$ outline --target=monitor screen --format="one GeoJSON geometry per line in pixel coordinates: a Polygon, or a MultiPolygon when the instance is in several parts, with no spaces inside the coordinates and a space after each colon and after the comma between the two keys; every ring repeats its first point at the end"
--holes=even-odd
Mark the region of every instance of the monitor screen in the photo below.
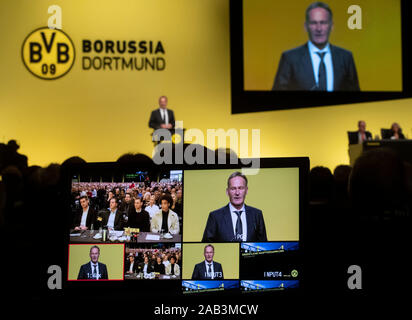
{"type": "Polygon", "coordinates": [[[267,0],[230,0],[231,78],[232,113],[239,113],[348,104],[364,102],[408,98],[412,96],[412,80],[408,58],[410,50],[406,44],[411,33],[407,15],[410,10],[410,2],[403,0],[365,0],[355,3],[348,0],[331,0],[322,2],[294,0],[289,1],[267,0]]]}
{"type": "Polygon", "coordinates": [[[402,91],[402,50],[401,27],[401,0],[364,0],[355,4],[351,1],[331,0],[323,2],[303,1],[243,0],[243,11],[244,90],[249,91],[317,91],[402,91]]]}
{"type": "Polygon", "coordinates": [[[262,293],[275,281],[276,287],[291,291],[299,289],[302,278],[302,239],[301,218],[305,207],[307,176],[309,168],[308,158],[260,159],[260,168],[251,171],[241,165],[224,164],[214,165],[178,166],[174,165],[150,168],[123,168],[117,164],[88,164],[72,170],[69,194],[67,236],[67,281],[71,289],[97,288],[92,283],[104,282],[108,288],[123,288],[126,292],[139,291],[148,295],[171,294],[194,296],[205,293],[234,295],[253,292],[262,293]],[[254,282],[259,290],[251,289],[254,282]]]}

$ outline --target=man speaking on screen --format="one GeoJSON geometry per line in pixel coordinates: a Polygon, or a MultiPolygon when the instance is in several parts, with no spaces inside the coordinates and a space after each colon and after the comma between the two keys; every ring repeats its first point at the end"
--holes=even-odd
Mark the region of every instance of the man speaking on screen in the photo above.
{"type": "Polygon", "coordinates": [[[192,276],[192,280],[224,279],[223,269],[221,264],[213,260],[214,254],[214,246],[211,244],[207,244],[204,249],[204,254],[205,260],[195,265],[195,267],[192,276]]]}
{"type": "Polygon", "coordinates": [[[266,231],[262,211],[253,207],[245,205],[245,198],[248,192],[247,177],[239,172],[234,172],[228,177],[226,193],[229,198],[229,204],[210,213],[207,222],[204,232],[202,242],[216,242],[267,241],[266,231]]]}
{"type": "Polygon", "coordinates": [[[91,261],[81,266],[78,276],[77,280],[108,280],[108,273],[106,265],[98,261],[100,254],[100,248],[97,246],[91,246],[89,255],[91,261]]]}
{"type": "Polygon", "coordinates": [[[326,3],[320,2],[313,2],[306,10],[306,19],[304,26],[308,34],[309,39],[307,43],[301,46],[282,53],[274,83],[272,90],[317,91],[360,91],[357,73],[353,57],[351,52],[342,48],[333,45],[329,43],[329,37],[333,27],[333,17],[331,9],[326,3]]]}

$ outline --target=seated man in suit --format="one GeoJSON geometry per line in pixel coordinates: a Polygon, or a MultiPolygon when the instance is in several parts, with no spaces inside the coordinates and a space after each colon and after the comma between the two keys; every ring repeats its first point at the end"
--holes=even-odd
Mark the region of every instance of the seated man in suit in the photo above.
{"type": "Polygon", "coordinates": [[[161,208],[153,217],[151,221],[151,232],[157,233],[163,230],[164,233],[177,234],[180,232],[179,219],[176,213],[169,209],[173,201],[170,195],[166,194],[160,198],[161,208]]]}
{"type": "Polygon", "coordinates": [[[152,111],[149,122],[149,127],[155,129],[153,130],[162,129],[173,129],[175,125],[175,120],[173,111],[169,109],[167,109],[167,106],[168,100],[166,96],[161,96],[159,99],[159,109],[152,111]]]}
{"type": "Polygon", "coordinates": [[[122,212],[118,209],[119,202],[117,198],[113,197],[114,198],[111,198],[109,203],[110,207],[108,211],[104,211],[104,213],[102,219],[102,224],[103,226],[107,226],[109,230],[122,230],[123,228],[123,216],[122,212]]]}
{"type": "Polygon", "coordinates": [[[359,121],[358,122],[358,139],[356,143],[361,144],[365,141],[373,139],[372,138],[372,134],[368,131],[366,131],[366,122],[362,120],[361,120],[359,121]]]}
{"type": "Polygon", "coordinates": [[[128,225],[132,228],[139,228],[141,232],[150,232],[150,217],[148,212],[144,210],[143,209],[143,203],[142,199],[138,197],[138,198],[134,199],[134,206],[133,210],[129,213],[128,225]]]}
{"type": "Polygon", "coordinates": [[[323,91],[360,91],[357,73],[353,57],[351,52],[342,48],[329,44],[329,36],[333,26],[333,19],[332,12],[329,6],[322,2],[314,2],[306,10],[306,21],[304,25],[309,37],[308,43],[294,49],[284,52],[281,57],[272,90],[291,90],[300,91],[314,90],[323,91]]]}
{"type": "Polygon", "coordinates": [[[131,254],[128,256],[128,260],[126,262],[125,270],[127,274],[137,273],[138,268],[138,264],[136,263],[135,258],[133,254],[131,254]]]}
{"type": "Polygon", "coordinates": [[[74,221],[74,229],[77,230],[84,230],[91,229],[91,225],[97,226],[96,225],[96,213],[89,205],[89,200],[87,196],[81,196],[79,200],[80,200],[80,204],[82,209],[76,214],[74,221]]]}
{"type": "Polygon", "coordinates": [[[128,215],[133,209],[134,205],[133,204],[133,199],[134,201],[132,194],[128,192],[128,193],[125,194],[125,198],[124,199],[121,203],[119,207],[120,211],[124,212],[128,215]]]}
{"type": "Polygon", "coordinates": [[[78,276],[77,280],[95,280],[108,279],[108,273],[106,265],[98,261],[100,253],[100,248],[97,246],[92,246],[89,254],[91,261],[81,266],[78,276]]]}
{"type": "Polygon", "coordinates": [[[199,262],[201,263],[196,264],[192,275],[192,280],[220,279],[224,279],[222,267],[220,263],[213,261],[214,253],[214,245],[209,244],[204,247],[204,253],[205,261],[199,262]]]}
{"type": "Polygon", "coordinates": [[[152,272],[154,272],[154,269],[152,264],[149,260],[148,255],[144,256],[144,260],[143,263],[140,264],[139,269],[144,275],[149,274],[152,272]]]}
{"type": "Polygon", "coordinates": [[[253,207],[245,205],[244,201],[248,191],[247,182],[247,178],[239,172],[235,172],[228,177],[226,193],[229,198],[229,204],[210,213],[207,222],[204,232],[202,242],[218,242],[241,241],[267,241],[266,231],[262,211],[253,207]]]}
{"type": "Polygon", "coordinates": [[[175,263],[176,261],[175,257],[173,255],[170,259],[170,264],[167,265],[165,269],[166,275],[174,276],[179,277],[180,275],[180,269],[179,265],[175,263]]]}

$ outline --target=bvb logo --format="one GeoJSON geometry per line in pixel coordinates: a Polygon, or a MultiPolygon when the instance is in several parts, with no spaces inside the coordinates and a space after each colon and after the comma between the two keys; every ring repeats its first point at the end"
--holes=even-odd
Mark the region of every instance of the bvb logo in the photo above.
{"type": "Polygon", "coordinates": [[[59,78],[68,73],[74,63],[75,57],[75,51],[73,43],[67,34],[58,29],[51,29],[47,27],[43,27],[33,31],[27,36],[23,43],[22,50],[22,59],[27,69],[36,76],[42,79],[50,80],[59,78]]]}

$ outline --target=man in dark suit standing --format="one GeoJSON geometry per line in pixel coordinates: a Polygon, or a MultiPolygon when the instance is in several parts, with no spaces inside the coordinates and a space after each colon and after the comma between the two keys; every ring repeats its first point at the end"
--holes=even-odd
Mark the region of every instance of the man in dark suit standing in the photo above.
{"type": "Polygon", "coordinates": [[[79,200],[80,202],[81,208],[82,209],[77,212],[75,216],[73,225],[75,230],[84,230],[91,229],[92,223],[95,228],[96,224],[96,213],[89,205],[89,200],[87,196],[81,196],[79,200]]]}
{"type": "Polygon", "coordinates": [[[161,96],[159,99],[159,108],[155,110],[152,111],[149,122],[149,127],[155,129],[153,130],[162,129],[173,129],[175,126],[175,119],[173,111],[169,109],[167,109],[168,100],[166,96],[161,96]]]}
{"type": "Polygon", "coordinates": [[[333,26],[333,21],[332,12],[329,6],[322,2],[314,2],[306,9],[306,21],[304,25],[309,37],[308,43],[294,49],[287,51],[282,54],[272,90],[292,90],[297,91],[301,90],[306,91],[360,91],[357,73],[353,57],[351,52],[333,45],[329,44],[329,36],[333,26]]]}
{"type": "Polygon", "coordinates": [[[217,262],[213,261],[214,253],[214,245],[208,244],[204,249],[204,253],[205,261],[196,264],[192,276],[192,280],[224,279],[223,270],[221,264],[217,262]]]}
{"type": "Polygon", "coordinates": [[[244,204],[245,198],[248,190],[247,183],[247,178],[239,172],[233,172],[228,179],[226,192],[229,198],[229,204],[210,213],[207,222],[204,232],[202,242],[220,242],[243,241],[267,241],[266,231],[262,211],[256,208],[244,204]]]}
{"type": "Polygon", "coordinates": [[[91,261],[81,266],[78,276],[77,280],[97,280],[108,279],[108,274],[106,265],[98,261],[100,253],[100,248],[97,246],[92,246],[90,250],[90,257],[91,261]]]}

